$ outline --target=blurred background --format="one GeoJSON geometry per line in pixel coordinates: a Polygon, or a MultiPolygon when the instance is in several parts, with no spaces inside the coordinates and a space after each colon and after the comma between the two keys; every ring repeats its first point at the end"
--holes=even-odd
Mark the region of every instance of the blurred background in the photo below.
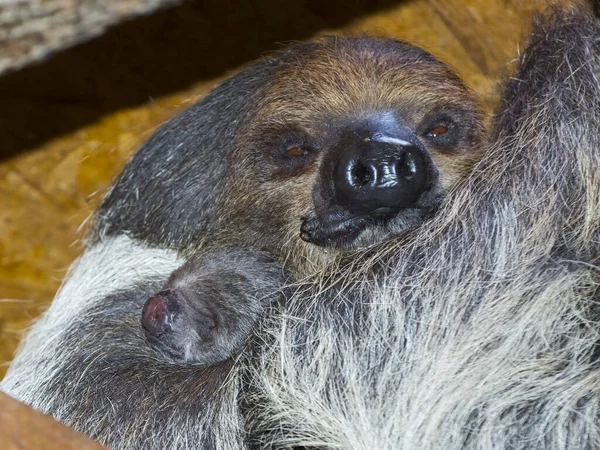
{"type": "Polygon", "coordinates": [[[498,99],[499,82],[509,75],[520,44],[526,37],[534,11],[544,8],[543,0],[211,0],[201,1],[157,0],[0,0],[0,379],[25,327],[47,307],[72,261],[82,250],[85,222],[101,200],[114,177],[144,140],[161,124],[204,95],[222,79],[251,61],[290,41],[312,39],[320,35],[368,33],[411,41],[429,50],[440,59],[452,65],[478,95],[485,110],[492,111],[498,99]]]}

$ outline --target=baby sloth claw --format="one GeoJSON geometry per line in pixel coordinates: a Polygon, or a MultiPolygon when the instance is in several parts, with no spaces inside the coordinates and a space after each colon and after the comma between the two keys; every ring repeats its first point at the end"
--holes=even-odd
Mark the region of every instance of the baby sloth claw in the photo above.
{"type": "Polygon", "coordinates": [[[239,250],[224,250],[217,252],[209,252],[189,260],[172,274],[163,290],[148,299],[143,307],[141,321],[146,337],[153,346],[173,362],[182,362],[209,365],[225,360],[240,350],[256,321],[268,305],[277,299],[277,294],[285,282],[284,270],[262,253],[239,250]]]}

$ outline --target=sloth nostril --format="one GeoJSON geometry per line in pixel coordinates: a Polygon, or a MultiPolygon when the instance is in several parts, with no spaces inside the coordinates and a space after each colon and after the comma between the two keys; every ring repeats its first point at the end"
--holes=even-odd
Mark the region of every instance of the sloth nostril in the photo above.
{"type": "Polygon", "coordinates": [[[417,171],[416,163],[414,154],[411,152],[406,152],[398,161],[396,168],[397,173],[404,177],[406,180],[410,180],[416,175],[417,171]]]}
{"type": "MultiPolygon", "coordinates": [[[[426,154],[417,145],[394,145],[383,142],[369,142],[352,147],[342,157],[333,168],[334,175],[333,182],[335,201],[338,205],[355,214],[370,214],[385,208],[396,211],[402,208],[406,208],[416,203],[428,186],[428,171],[426,154]]],[[[305,234],[303,238],[310,239],[309,235],[305,234]]]]}
{"type": "Polygon", "coordinates": [[[367,185],[371,181],[372,177],[371,173],[366,166],[360,163],[357,163],[352,170],[352,174],[353,180],[356,185],[363,186],[367,185]]]}

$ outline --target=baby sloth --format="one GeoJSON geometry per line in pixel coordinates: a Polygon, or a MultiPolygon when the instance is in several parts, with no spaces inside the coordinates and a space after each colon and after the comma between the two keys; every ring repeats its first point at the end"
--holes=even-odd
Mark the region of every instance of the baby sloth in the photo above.
{"type": "Polygon", "coordinates": [[[147,339],[173,361],[209,365],[226,359],[239,350],[265,307],[275,300],[285,282],[284,270],[266,255],[260,252],[231,249],[214,252],[208,252],[190,259],[171,275],[164,289],[147,300],[142,313],[142,322],[147,339]]]}
{"type": "MultiPolygon", "coordinates": [[[[192,133],[195,116],[219,114],[230,129],[230,141],[217,143],[224,150],[220,153],[201,141],[211,136],[197,135],[196,155],[190,149],[186,169],[197,167],[219,176],[183,186],[187,199],[181,213],[189,215],[188,228],[204,222],[202,230],[182,231],[180,223],[173,223],[172,235],[165,235],[167,245],[194,247],[190,237],[199,235],[216,250],[209,253],[196,249],[195,256],[173,274],[162,292],[148,299],[141,320],[149,340],[175,359],[210,364],[227,358],[240,349],[266,304],[273,301],[285,280],[283,267],[294,278],[302,278],[343,254],[373,245],[421,224],[439,208],[444,196],[465,176],[480,157],[484,132],[482,115],[468,89],[448,67],[423,50],[402,41],[363,37],[329,37],[315,43],[300,43],[249,67],[224,83],[167,129],[172,135],[192,133]],[[238,95],[253,98],[235,107],[238,95]],[[194,206],[202,211],[193,216],[194,206]]],[[[149,208],[164,221],[169,220],[160,203],[149,208]]],[[[165,181],[165,185],[177,186],[177,179],[165,181]]],[[[181,192],[173,191],[173,198],[179,202],[181,192]]]]}

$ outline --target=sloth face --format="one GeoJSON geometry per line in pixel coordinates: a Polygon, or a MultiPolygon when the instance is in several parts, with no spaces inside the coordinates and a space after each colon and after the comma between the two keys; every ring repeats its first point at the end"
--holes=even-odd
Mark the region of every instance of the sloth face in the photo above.
{"type": "Polygon", "coordinates": [[[446,66],[424,51],[403,42],[361,37],[357,38],[333,38],[314,44],[302,44],[292,48],[267,82],[255,113],[238,135],[229,162],[231,182],[220,208],[223,225],[243,224],[239,232],[262,243],[266,249],[275,244],[276,251],[289,244],[298,245],[298,241],[323,248],[354,248],[366,246],[419,225],[434,212],[450,189],[465,176],[480,157],[483,132],[481,113],[467,88],[446,66]]]}

